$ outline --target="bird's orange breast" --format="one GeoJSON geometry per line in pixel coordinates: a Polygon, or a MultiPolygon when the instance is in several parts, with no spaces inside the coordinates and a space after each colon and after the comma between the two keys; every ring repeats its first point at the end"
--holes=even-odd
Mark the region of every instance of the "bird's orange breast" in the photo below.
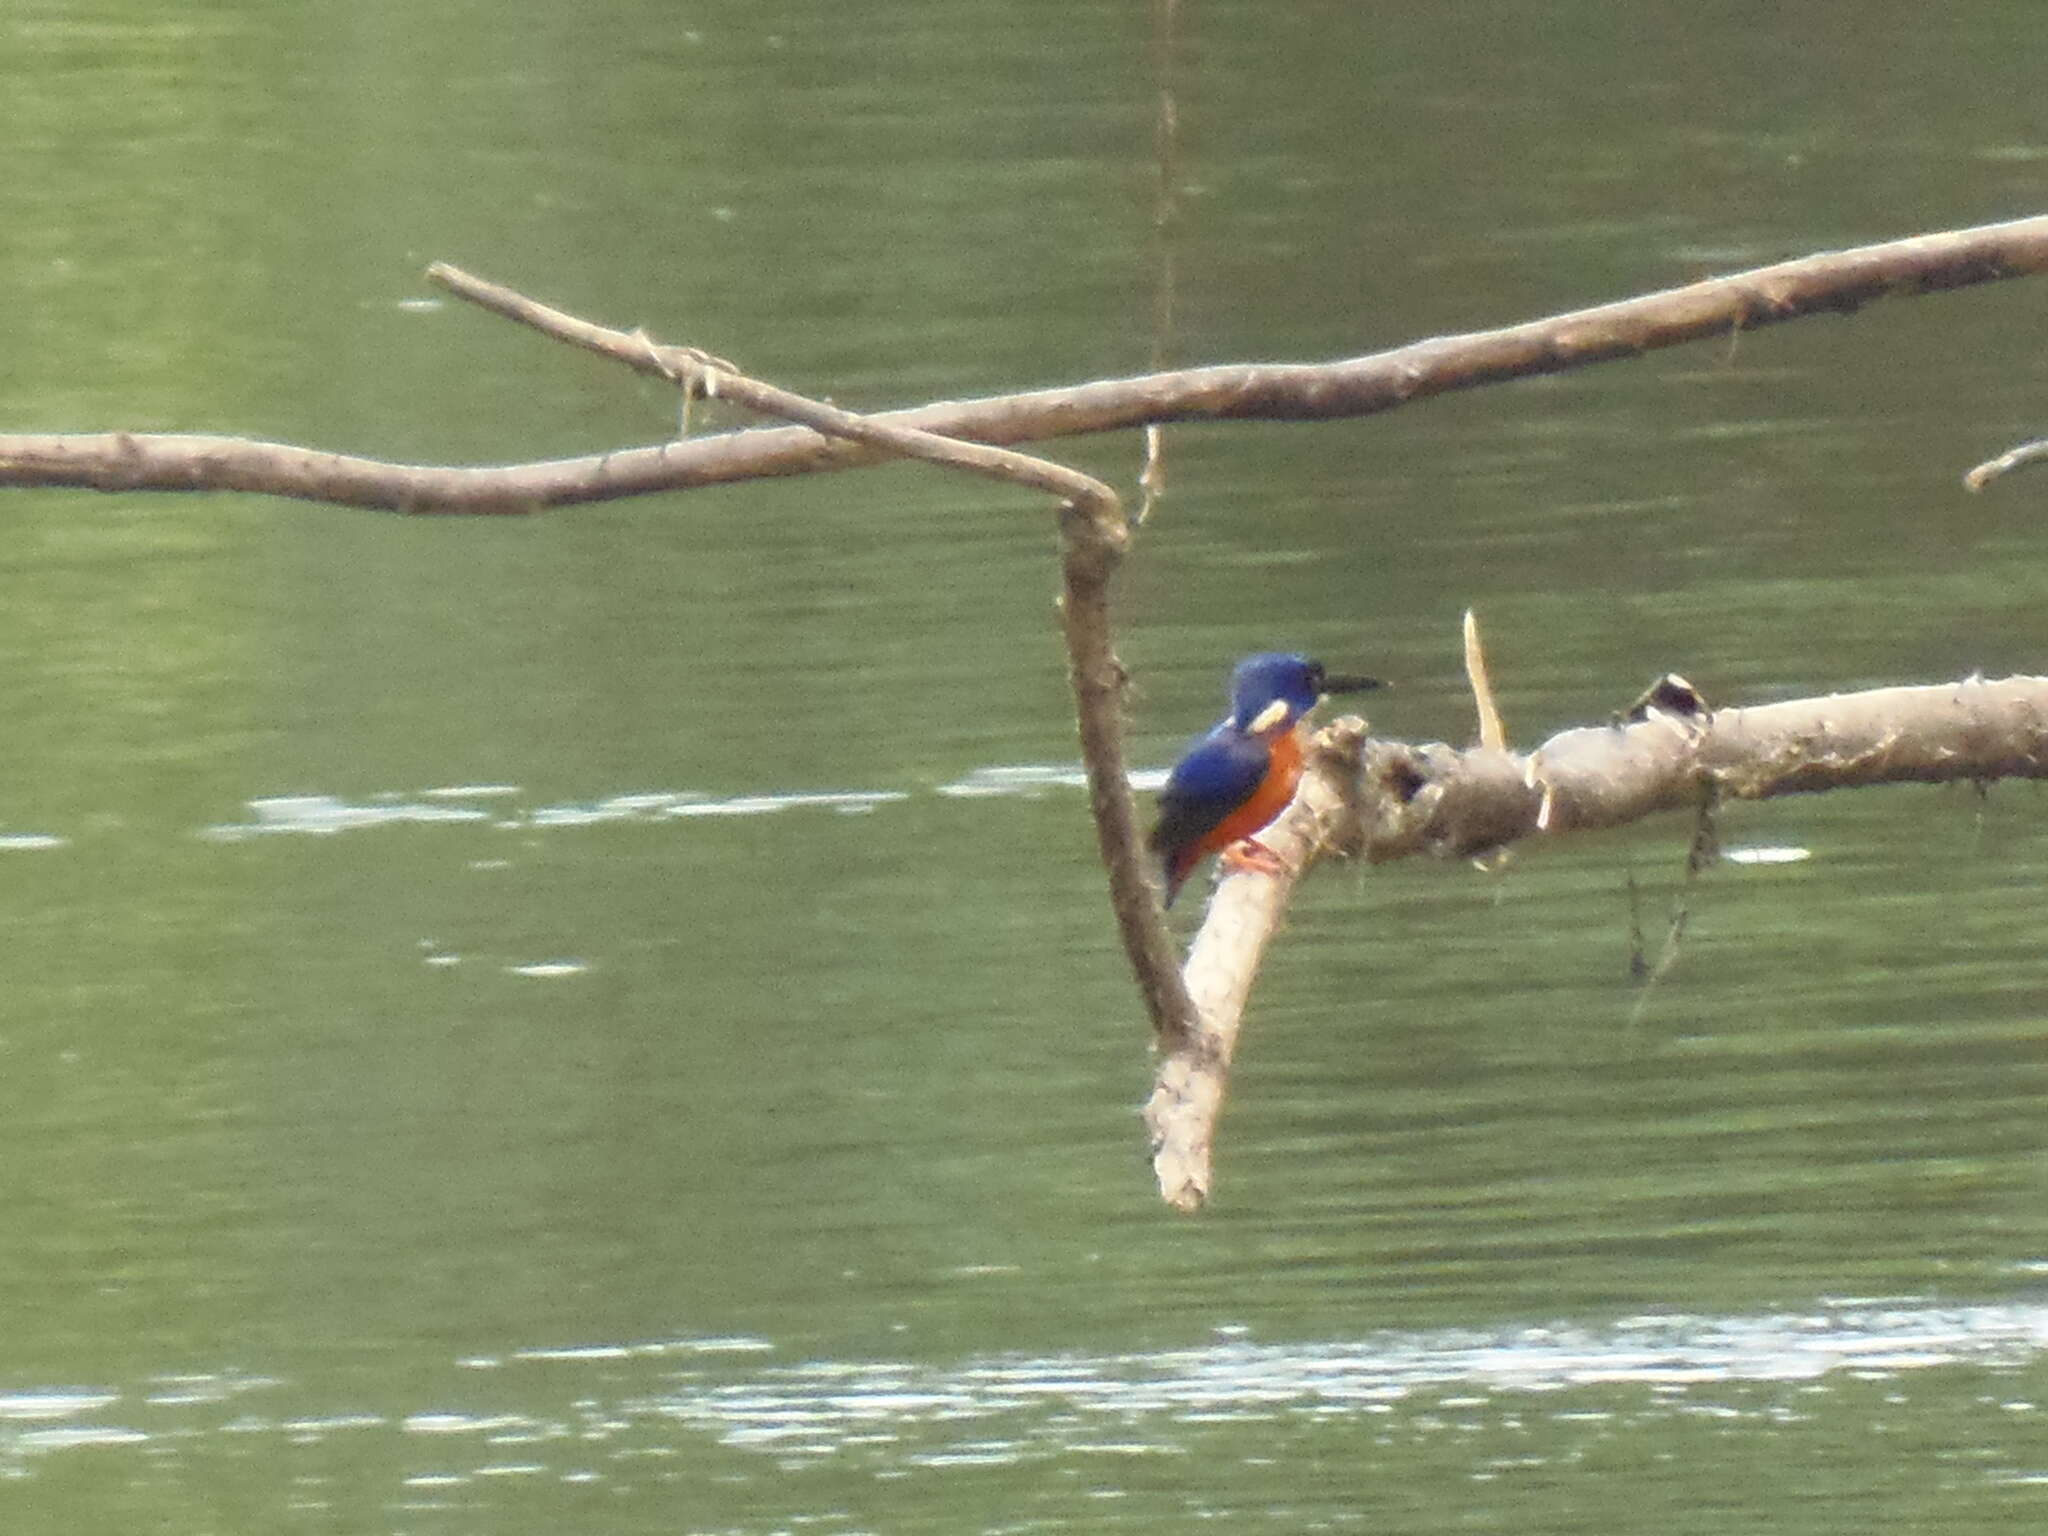
{"type": "Polygon", "coordinates": [[[1303,770],[1304,754],[1301,728],[1297,726],[1271,741],[1269,762],[1265,775],[1249,797],[1198,841],[1196,857],[1221,850],[1243,839],[1252,837],[1271,823],[1292,799],[1303,770]]]}

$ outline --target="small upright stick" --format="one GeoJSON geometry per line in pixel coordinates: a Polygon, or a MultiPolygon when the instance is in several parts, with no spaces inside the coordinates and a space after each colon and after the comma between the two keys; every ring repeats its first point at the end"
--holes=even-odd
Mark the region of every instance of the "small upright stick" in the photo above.
{"type": "Polygon", "coordinates": [[[1465,670],[1474,698],[1478,716],[1478,741],[1482,748],[1499,751],[1506,750],[1507,739],[1504,725],[1490,681],[1475,612],[1468,608],[1463,615],[1463,653],[1465,670]]]}

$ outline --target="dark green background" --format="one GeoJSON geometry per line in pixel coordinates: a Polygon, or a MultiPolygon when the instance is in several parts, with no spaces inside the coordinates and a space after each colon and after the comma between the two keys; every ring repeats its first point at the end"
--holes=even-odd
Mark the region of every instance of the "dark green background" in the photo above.
{"type": "MultiPolygon", "coordinates": [[[[2048,1480],[2041,805],[2035,791],[1880,791],[1729,811],[1726,840],[1810,849],[1800,864],[1722,866],[1695,891],[1686,953],[1638,1019],[1626,976],[1629,875],[1659,925],[1684,858],[1681,824],[1522,854],[1502,877],[1420,863],[1314,882],[1257,992],[1210,1213],[1189,1223],[1155,1203],[1134,1117],[1149,1066],[1076,789],[995,770],[1072,764],[1046,507],[985,485],[904,466],[499,522],[419,522],[253,499],[6,493],[0,553],[0,1472],[8,1531],[338,1532],[1755,1531],[2038,1529],[2048,1480]]],[[[1154,79],[1143,3],[54,4],[17,0],[0,20],[0,426],[220,430],[429,462],[510,461],[660,439],[674,402],[650,384],[427,294],[422,266],[446,258],[598,319],[709,347],[774,380],[864,409],[1142,370],[1152,353],[1154,79]]],[[[1604,716],[1668,668],[1726,702],[2043,666],[2041,489],[2024,476],[1967,499],[1960,471],[2040,428],[2048,288],[2029,281],[1874,309],[1349,423],[1173,429],[1171,487],[1122,588],[1139,762],[1158,766],[1208,717],[1237,654],[1288,645],[1392,676],[1383,731],[1464,739],[1456,616],[1476,605],[1517,737],[1604,716]]],[[[1182,4],[1178,360],[1321,359],[1526,318],[1824,248],[2039,212],[2044,185],[2036,5],[1182,4]]],[[[1135,440],[1059,448],[1128,486],[1135,440]]]]}

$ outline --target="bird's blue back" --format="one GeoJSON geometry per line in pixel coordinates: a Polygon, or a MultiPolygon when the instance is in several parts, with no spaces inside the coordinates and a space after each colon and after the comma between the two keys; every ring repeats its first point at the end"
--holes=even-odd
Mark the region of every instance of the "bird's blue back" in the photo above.
{"type": "Polygon", "coordinates": [[[1271,760],[1267,743],[1242,731],[1228,718],[1195,741],[1172,769],[1158,799],[1159,819],[1149,842],[1155,851],[1165,854],[1193,843],[1215,827],[1258,788],[1271,760]]]}

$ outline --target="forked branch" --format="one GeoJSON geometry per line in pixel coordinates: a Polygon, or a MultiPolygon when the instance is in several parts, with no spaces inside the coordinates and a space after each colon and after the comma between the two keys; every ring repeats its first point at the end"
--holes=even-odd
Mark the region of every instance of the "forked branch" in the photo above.
{"type": "MultiPolygon", "coordinates": [[[[2048,270],[2048,215],[1822,254],[1505,328],[1420,341],[1388,351],[1333,362],[1217,365],[876,414],[868,421],[987,444],[1008,445],[1178,421],[1239,419],[1310,420],[1365,416],[1442,393],[1575,368],[1820,313],[1848,313],[1877,298],[1923,294],[2048,270]]],[[[80,487],[112,491],[242,491],[409,513],[519,513],[759,478],[850,468],[897,456],[881,442],[801,426],[726,433],[557,461],[470,467],[406,465],[240,438],[162,434],[0,435],[0,485],[80,487]]],[[[671,376],[631,332],[610,332],[620,360],[658,376],[671,376]]]]}
{"type": "MultiPolygon", "coordinates": [[[[1876,298],[1925,293],[2048,270],[2048,216],[1827,253],[1506,328],[1418,342],[1386,352],[1333,362],[1196,368],[863,416],[753,380],[711,354],[592,324],[441,264],[431,278],[474,303],[678,385],[687,398],[714,395],[799,425],[725,433],[559,461],[464,467],[399,464],[230,437],[134,434],[0,435],[0,486],[80,487],[112,491],[241,491],[408,513],[520,513],[756,478],[836,470],[907,456],[1060,497],[1064,627],[1098,838],[1122,938],[1166,1055],[1148,1115],[1166,1198],[1191,1209],[1208,1195],[1210,1139],[1256,954],[1278,920],[1292,876],[1253,900],[1252,873],[1227,881],[1181,981],[1138,851],[1118,720],[1124,679],[1109,629],[1109,583],[1131,535],[1116,495],[1098,480],[1008,449],[1018,443],[1178,421],[1360,417],[1449,391],[1555,372],[1818,313],[1847,313],[1876,298]]],[[[1525,761],[1499,749],[1443,757],[1449,748],[1371,748],[1339,731],[1327,738],[1295,809],[1262,839],[1300,867],[1345,824],[1322,796],[1344,751],[1361,752],[1360,781],[1379,774],[1381,819],[1355,822],[1368,858],[1428,847],[1456,851],[1498,846],[1533,831],[1561,831],[1582,808],[1618,803],[1613,793],[1578,793],[1577,752],[1563,737],[1525,761]]],[[[1881,764],[1889,775],[1911,758],[1889,742],[1847,762],[1881,764]]],[[[1634,783],[1644,758],[1592,753],[1634,783]]],[[[1985,477],[2034,457],[2030,447],[1980,472],[1985,477]]],[[[1685,773],[1734,771],[1691,757],[1685,773]]],[[[1921,778],[1955,765],[1923,761],[1921,778]]],[[[1707,740],[1732,740],[1716,718],[1707,740]]],[[[1812,759],[1790,774],[1825,775],[1812,759]]]]}
{"type": "Polygon", "coordinates": [[[1122,746],[1120,714],[1126,674],[1114,651],[1109,605],[1110,580],[1131,539],[1118,496],[1108,485],[1079,471],[1005,448],[963,442],[907,426],[874,420],[748,377],[734,365],[696,348],[659,344],[642,332],[625,333],[601,327],[444,264],[435,265],[429,275],[451,291],[504,317],[674,382],[686,395],[723,398],[764,414],[800,423],[825,437],[1061,497],[1062,619],[1100,855],[1105,866],[1121,938],[1161,1046],[1171,1050],[1192,1032],[1194,1015],[1156,899],[1145,874],[1122,746]]]}

